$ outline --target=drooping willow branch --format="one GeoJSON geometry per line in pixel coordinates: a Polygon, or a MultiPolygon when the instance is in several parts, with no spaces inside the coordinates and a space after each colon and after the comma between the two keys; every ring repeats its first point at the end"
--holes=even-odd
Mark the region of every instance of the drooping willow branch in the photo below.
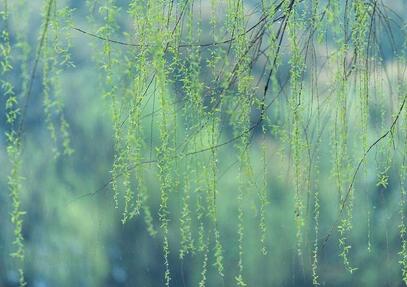
{"type": "MultiPolygon", "coordinates": [[[[243,36],[249,33],[253,30],[259,25],[266,20],[270,16],[267,14],[260,19],[257,23],[252,26],[242,34],[236,36],[229,39],[217,42],[213,42],[197,44],[178,44],[176,48],[183,48],[198,47],[205,48],[227,44],[234,41],[239,37],[243,36]]],[[[86,35],[103,41],[107,41],[116,44],[124,46],[135,47],[151,47],[151,43],[150,45],[139,44],[135,43],[131,43],[108,38],[89,32],[77,27],[71,27],[75,30],[86,35]]],[[[273,20],[276,22],[282,20],[285,16],[281,16],[273,20]]],[[[284,1],[283,1],[276,7],[280,7],[284,1]]],[[[174,30],[176,29],[177,25],[176,23],[174,30]]],[[[182,18],[182,14],[179,18],[180,19],[182,18]]],[[[170,42],[165,45],[168,46],[170,42]]]]}
{"type": "Polygon", "coordinates": [[[345,196],[343,200],[340,204],[340,208],[337,217],[336,221],[331,225],[330,230],[327,235],[323,239],[322,248],[324,247],[332,234],[338,223],[344,211],[346,204],[349,199],[349,196],[355,183],[358,173],[363,163],[371,150],[383,140],[390,135],[393,136],[393,132],[396,125],[405,107],[407,99],[407,94],[406,94],[393,121],[387,131],[373,142],[367,149],[363,154],[356,167],[353,173],[351,181],[347,189],[345,196]]]}
{"type": "Polygon", "coordinates": [[[20,121],[17,133],[20,139],[23,135],[24,124],[26,117],[27,111],[29,103],[32,93],[34,82],[37,72],[39,63],[44,45],[51,17],[51,10],[54,4],[54,0],[49,0],[45,17],[45,21],[41,35],[39,44],[37,50],[29,81],[28,89],[26,95],[24,95],[23,104],[20,121]]]}

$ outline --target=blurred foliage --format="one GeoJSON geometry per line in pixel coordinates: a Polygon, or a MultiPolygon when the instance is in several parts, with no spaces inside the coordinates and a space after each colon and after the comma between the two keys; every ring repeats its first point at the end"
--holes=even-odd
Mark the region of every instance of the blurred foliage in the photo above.
{"type": "Polygon", "coordinates": [[[193,1],[55,0],[33,1],[15,0],[1,3],[1,51],[2,75],[0,158],[0,286],[22,286],[22,277],[29,286],[243,286],[405,286],[407,281],[407,236],[405,227],[407,131],[405,29],[407,7],[404,1],[235,1],[229,0],[193,1]],[[21,244],[15,240],[20,237],[24,240],[21,261],[10,255],[21,244]],[[22,231],[11,219],[21,211],[22,231]]]}

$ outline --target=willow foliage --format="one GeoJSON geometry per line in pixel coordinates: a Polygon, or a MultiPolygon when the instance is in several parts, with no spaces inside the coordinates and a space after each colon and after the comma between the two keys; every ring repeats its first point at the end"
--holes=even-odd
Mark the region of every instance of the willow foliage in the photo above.
{"type": "Polygon", "coordinates": [[[358,248],[371,251],[375,226],[375,207],[370,190],[372,186],[383,193],[390,188],[400,190],[394,210],[398,210],[399,246],[399,279],[407,286],[407,205],[406,178],[407,136],[406,23],[381,0],[303,0],[280,0],[246,1],[242,0],[174,1],[152,0],[86,0],[86,16],[69,6],[68,1],[42,0],[42,12],[29,11],[24,0],[14,1],[1,0],[0,57],[1,87],[4,107],[7,165],[11,223],[14,227],[13,246],[14,269],[18,270],[20,287],[26,285],[24,270],[25,250],[23,229],[26,212],[22,194],[30,194],[30,187],[24,184],[25,171],[22,153],[26,144],[27,118],[34,106],[32,94],[41,93],[44,121],[55,158],[73,156],[69,121],[65,111],[61,78],[65,71],[75,71],[75,38],[92,45],[92,65],[97,68],[101,92],[100,99],[108,106],[112,124],[114,152],[110,178],[100,190],[87,192],[93,195],[111,187],[114,206],[121,214],[121,222],[124,226],[141,217],[150,236],[161,243],[162,284],[171,287],[178,261],[199,260],[200,272],[190,277],[191,286],[250,286],[252,276],[247,269],[255,256],[274,257],[284,240],[273,242],[277,235],[271,224],[279,208],[276,188],[284,182],[284,196],[289,197],[290,208],[283,213],[294,226],[292,249],[296,250],[295,262],[314,286],[324,283],[322,253],[332,241],[345,272],[358,276],[360,262],[352,262],[358,248]],[[35,46],[30,46],[29,26],[19,19],[35,13],[41,24],[35,46]],[[354,224],[363,225],[366,246],[353,246],[354,224]],[[231,182],[221,182],[225,174],[230,174],[231,182]],[[363,211],[357,207],[362,200],[367,202],[363,211]]]}

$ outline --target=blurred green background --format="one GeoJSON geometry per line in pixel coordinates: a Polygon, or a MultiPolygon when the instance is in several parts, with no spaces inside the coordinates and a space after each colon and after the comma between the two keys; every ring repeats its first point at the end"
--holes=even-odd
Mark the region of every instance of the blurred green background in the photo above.
{"type": "MultiPolygon", "coordinates": [[[[43,111],[40,72],[35,80],[33,93],[28,106],[23,153],[24,191],[22,195],[23,208],[27,213],[24,217],[23,233],[26,251],[25,270],[28,286],[39,287],[62,286],[163,286],[164,270],[161,235],[149,236],[142,216],[122,225],[121,210],[115,209],[110,186],[100,190],[110,178],[114,154],[113,145],[113,132],[109,100],[102,97],[103,88],[100,69],[94,59],[102,48],[102,42],[72,29],[72,60],[75,66],[63,70],[60,78],[65,117],[70,125],[70,138],[74,155],[54,157],[43,111]]],[[[388,173],[390,181],[386,189],[376,185],[378,172],[384,155],[377,148],[369,159],[363,179],[357,183],[354,201],[351,260],[358,269],[351,275],[344,269],[335,231],[320,251],[319,258],[320,283],[324,286],[403,286],[399,262],[400,238],[398,226],[400,222],[400,186],[398,182],[400,167],[397,157],[388,173]],[[368,233],[371,241],[370,251],[368,247],[368,233]],[[367,209],[370,217],[368,228],[367,209]]],[[[275,133],[263,138],[260,131],[255,131],[250,145],[251,161],[254,170],[261,172],[261,155],[258,147],[264,143],[268,152],[267,193],[271,204],[267,208],[267,256],[261,253],[258,203],[255,199],[247,200],[245,207],[244,276],[249,286],[312,286],[311,268],[314,230],[311,224],[305,228],[303,258],[297,256],[295,237],[293,183],[289,150],[283,149],[287,144],[275,133]]],[[[218,221],[224,252],[225,277],[221,279],[214,266],[213,246],[210,245],[207,286],[234,286],[238,259],[237,209],[236,205],[238,168],[235,163],[237,156],[233,144],[221,148],[219,152],[218,207],[218,221]]],[[[18,275],[12,259],[9,254],[12,249],[13,229],[9,219],[10,205],[7,185],[8,165],[4,132],[7,128],[3,111],[0,120],[0,163],[0,286],[17,286],[18,275]]],[[[170,254],[171,286],[197,286],[202,275],[203,254],[187,255],[182,262],[179,258],[179,218],[182,199],[181,191],[171,192],[170,212],[170,254]]],[[[332,162],[332,147],[328,137],[323,139],[319,150],[321,207],[320,230],[321,238],[328,233],[337,216],[337,194],[331,172],[332,162]]],[[[13,15],[12,20],[15,25],[26,25],[31,49],[29,61],[32,66],[40,31],[42,1],[31,1],[26,3],[27,16],[13,15]]],[[[146,180],[155,228],[159,230],[158,213],[160,197],[155,165],[151,164],[147,169],[146,180]]],[[[94,27],[87,22],[88,11],[84,0],[65,1],[73,10],[73,26],[95,33],[94,27]]],[[[407,15],[406,1],[383,1],[402,17],[407,15]]],[[[384,49],[384,61],[392,77],[391,66],[395,59],[390,49],[384,49]]],[[[282,82],[287,75],[287,67],[283,65],[278,76],[282,82]]],[[[13,82],[18,83],[21,72],[17,67],[13,72],[13,82]]],[[[352,154],[355,164],[362,154],[360,148],[352,154]]],[[[270,112],[272,126],[279,123],[279,117],[270,112]]],[[[307,219],[312,220],[312,206],[306,205],[307,219]]],[[[180,164],[179,174],[186,174],[184,159],[180,164]]],[[[121,19],[121,31],[126,31],[127,19],[121,19]]],[[[118,1],[118,6],[126,11],[127,1],[118,1]]],[[[154,130],[154,146],[158,146],[158,130],[154,130]]],[[[145,123],[146,135],[150,132],[150,117],[145,123]]],[[[231,131],[226,129],[222,136],[225,140],[230,137],[231,131]]],[[[258,2],[247,1],[247,7],[255,8],[258,2]]],[[[204,25],[203,39],[209,38],[207,29],[204,25]]],[[[151,104],[143,111],[147,116],[151,111],[151,104]]],[[[356,129],[351,125],[350,134],[355,136],[356,129]]],[[[369,143],[377,137],[374,133],[369,136],[369,143]]],[[[122,33],[118,33],[116,39],[125,39],[122,33]]],[[[127,49],[117,45],[112,45],[113,49],[127,49]]],[[[404,36],[396,33],[393,38],[399,39],[404,36]]],[[[379,38],[385,47],[387,38],[379,38]]],[[[4,97],[0,101],[4,108],[4,97]]]]}

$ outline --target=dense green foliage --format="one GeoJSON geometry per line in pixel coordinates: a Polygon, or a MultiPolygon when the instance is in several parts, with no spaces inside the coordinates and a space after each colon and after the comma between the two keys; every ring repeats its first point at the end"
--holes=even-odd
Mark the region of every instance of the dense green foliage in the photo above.
{"type": "Polygon", "coordinates": [[[94,0],[80,1],[46,0],[40,1],[0,0],[0,58],[2,118],[0,196],[0,286],[368,286],[407,286],[407,79],[405,73],[407,66],[406,8],[402,1],[341,0],[94,0]]]}

